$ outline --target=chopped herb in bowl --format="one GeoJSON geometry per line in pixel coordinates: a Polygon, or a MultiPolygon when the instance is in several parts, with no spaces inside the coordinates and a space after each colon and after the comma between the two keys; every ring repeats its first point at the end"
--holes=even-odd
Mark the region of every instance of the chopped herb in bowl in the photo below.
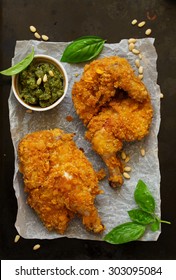
{"type": "Polygon", "coordinates": [[[44,62],[32,62],[28,67],[19,74],[19,95],[25,103],[42,107],[47,107],[51,105],[63,95],[64,91],[64,87],[63,83],[64,79],[63,74],[52,64],[44,62]]]}
{"type": "Polygon", "coordinates": [[[35,55],[33,60],[28,67],[16,75],[12,76],[12,85],[13,91],[15,95],[19,102],[27,108],[36,111],[43,111],[51,109],[60,103],[63,99],[67,91],[68,85],[68,80],[67,75],[61,63],[55,59],[49,56],[45,55],[35,55]]]}

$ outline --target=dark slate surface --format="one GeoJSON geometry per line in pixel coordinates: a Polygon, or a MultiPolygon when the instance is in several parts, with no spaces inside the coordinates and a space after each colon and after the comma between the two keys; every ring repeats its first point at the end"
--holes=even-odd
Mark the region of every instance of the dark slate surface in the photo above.
{"type": "Polygon", "coordinates": [[[51,41],[70,41],[82,35],[98,35],[107,39],[108,43],[118,42],[122,39],[133,37],[140,38],[144,37],[144,29],[134,28],[131,24],[131,19],[147,20],[147,26],[152,28],[152,34],[155,39],[155,45],[158,55],[158,82],[164,95],[161,106],[161,113],[162,119],[159,136],[159,155],[161,174],[162,217],[172,222],[170,226],[162,224],[162,233],[157,242],[137,242],[116,246],[103,242],[89,241],[63,238],[52,240],[28,240],[22,239],[15,245],[13,239],[17,233],[14,224],[16,217],[17,206],[13,186],[14,156],[10,133],[7,102],[11,85],[10,78],[0,76],[0,253],[1,259],[101,259],[176,259],[176,244],[175,240],[176,228],[176,180],[175,176],[176,172],[176,90],[175,82],[176,50],[176,1],[157,0],[153,1],[141,0],[132,1],[128,0],[66,0],[52,0],[48,1],[42,0],[35,1],[19,0],[0,0],[0,70],[10,67],[16,40],[27,40],[35,38],[29,30],[30,25],[36,26],[39,32],[47,34],[51,41]],[[31,249],[38,241],[41,245],[41,249],[35,252],[31,249]]]}

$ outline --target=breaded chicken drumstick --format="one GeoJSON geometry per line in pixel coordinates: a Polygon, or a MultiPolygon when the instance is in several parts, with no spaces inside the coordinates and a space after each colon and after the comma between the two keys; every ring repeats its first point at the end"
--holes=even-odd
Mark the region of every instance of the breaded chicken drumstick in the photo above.
{"type": "Polygon", "coordinates": [[[133,69],[125,58],[121,58],[116,56],[112,56],[96,60],[85,66],[83,74],[80,81],[74,83],[72,91],[72,97],[76,111],[88,129],[86,137],[92,144],[93,148],[102,158],[106,164],[109,170],[109,181],[111,186],[115,187],[123,185],[123,165],[117,154],[123,147],[123,141],[129,142],[133,141],[140,140],[148,134],[152,119],[153,111],[149,94],[144,84],[134,73],[133,69]]]}

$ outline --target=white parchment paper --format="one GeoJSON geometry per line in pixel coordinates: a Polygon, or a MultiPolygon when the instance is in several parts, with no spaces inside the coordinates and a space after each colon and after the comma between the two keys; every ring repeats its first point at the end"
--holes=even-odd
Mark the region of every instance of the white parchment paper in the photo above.
{"type": "MultiPolygon", "coordinates": [[[[100,182],[100,186],[104,193],[96,197],[96,204],[103,223],[106,227],[105,233],[98,235],[86,231],[79,218],[77,218],[70,222],[69,226],[64,235],[60,235],[55,232],[49,232],[43,225],[33,210],[26,204],[26,195],[24,192],[22,177],[18,170],[18,166],[17,149],[19,141],[25,134],[39,130],[50,129],[58,127],[67,132],[72,132],[76,133],[74,139],[78,147],[83,148],[86,156],[92,163],[95,169],[106,168],[100,157],[91,149],[91,144],[84,139],[85,128],[76,114],[71,97],[71,90],[74,82],[80,79],[85,64],[71,64],[63,63],[68,74],[69,80],[69,86],[67,94],[64,100],[55,108],[47,112],[36,112],[28,113],[24,107],[18,103],[11,89],[9,100],[9,113],[11,134],[15,152],[15,160],[14,187],[18,204],[17,216],[15,226],[20,235],[25,238],[51,239],[66,236],[70,238],[101,240],[106,233],[114,227],[125,222],[130,221],[127,212],[136,206],[133,195],[135,187],[139,179],[142,179],[148,186],[156,201],[156,212],[160,217],[160,176],[158,154],[158,142],[157,137],[160,124],[160,88],[157,84],[157,71],[156,67],[157,55],[154,45],[154,38],[137,39],[136,48],[140,50],[142,57],[141,64],[144,68],[144,77],[143,81],[147,87],[150,93],[154,110],[154,115],[150,134],[142,141],[124,145],[124,150],[130,157],[130,161],[128,164],[132,168],[130,180],[126,180],[121,188],[115,190],[109,187],[107,178],[100,182]],[[146,156],[142,157],[139,152],[142,147],[146,150],[146,156]],[[73,121],[69,122],[66,118],[69,115],[73,117],[73,121]]],[[[22,59],[31,49],[34,45],[35,54],[48,54],[59,60],[64,50],[68,43],[64,42],[46,42],[32,40],[28,41],[16,41],[15,54],[12,63],[16,63],[22,59]]],[[[115,55],[126,57],[137,74],[137,69],[135,65],[135,59],[138,57],[128,50],[128,40],[124,39],[118,43],[110,44],[105,44],[104,48],[99,57],[115,55]]],[[[141,241],[154,240],[156,241],[161,231],[153,232],[147,230],[141,241]]]]}

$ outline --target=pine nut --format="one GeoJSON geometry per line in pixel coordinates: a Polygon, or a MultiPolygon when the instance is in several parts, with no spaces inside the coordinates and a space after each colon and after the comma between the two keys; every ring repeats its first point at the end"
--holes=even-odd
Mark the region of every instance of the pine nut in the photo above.
{"type": "Polygon", "coordinates": [[[36,83],[38,84],[36,85],[40,85],[42,81],[41,77],[40,79],[39,77],[36,83]]]}
{"type": "Polygon", "coordinates": [[[140,52],[138,56],[140,60],[141,58],[142,60],[142,56],[140,52]]]}
{"type": "Polygon", "coordinates": [[[130,161],[130,157],[128,156],[126,156],[125,163],[128,163],[130,161]]]}
{"type": "Polygon", "coordinates": [[[143,78],[143,74],[139,74],[138,76],[141,81],[143,78]]]}
{"type": "Polygon", "coordinates": [[[143,21],[139,23],[138,26],[139,28],[140,26],[140,28],[144,26],[146,22],[144,21],[143,21]]]}
{"type": "Polygon", "coordinates": [[[136,68],[137,66],[139,69],[140,65],[140,61],[141,60],[137,59],[135,61],[136,68]]]}
{"type": "Polygon", "coordinates": [[[138,22],[137,21],[135,18],[134,20],[132,20],[131,24],[134,25],[138,22]]]}
{"type": "Polygon", "coordinates": [[[34,35],[37,39],[40,39],[41,37],[39,33],[37,32],[35,32],[34,35]]]}
{"type": "Polygon", "coordinates": [[[145,149],[143,148],[142,147],[141,151],[140,151],[142,156],[145,156],[145,149]]]}
{"type": "Polygon", "coordinates": [[[139,50],[138,50],[134,48],[133,47],[132,52],[135,54],[139,54],[140,53],[139,50]]]}
{"type": "Polygon", "coordinates": [[[14,241],[16,243],[19,241],[20,237],[20,235],[16,235],[14,241]]]}
{"type": "Polygon", "coordinates": [[[145,32],[146,35],[150,35],[152,31],[151,29],[147,29],[145,32]]]}
{"type": "Polygon", "coordinates": [[[43,77],[43,82],[47,82],[47,76],[46,73],[43,77]]]}
{"type": "Polygon", "coordinates": [[[130,175],[126,172],[123,172],[123,175],[125,179],[130,179],[130,175]]]}
{"type": "Polygon", "coordinates": [[[29,109],[25,111],[27,112],[25,113],[32,113],[33,111],[29,109]]]}
{"type": "Polygon", "coordinates": [[[34,244],[33,250],[37,250],[41,247],[40,244],[36,244],[35,246],[34,244]]]}
{"type": "Polygon", "coordinates": [[[143,66],[140,66],[138,70],[139,74],[143,74],[143,66]]]}
{"type": "Polygon", "coordinates": [[[126,154],[123,150],[121,153],[121,157],[124,161],[126,158],[126,154]]]}
{"type": "Polygon", "coordinates": [[[135,46],[134,43],[130,43],[129,46],[129,50],[132,51],[133,50],[135,46]]]}
{"type": "Polygon", "coordinates": [[[125,166],[124,169],[124,171],[129,172],[131,171],[131,167],[129,166],[125,166]]]}
{"type": "Polygon", "coordinates": [[[135,44],[137,40],[134,38],[130,38],[128,41],[129,45],[130,43],[134,43],[135,44]]]}
{"type": "Polygon", "coordinates": [[[52,70],[49,70],[49,74],[52,78],[54,75],[54,74],[52,70]]]}
{"type": "Polygon", "coordinates": [[[36,33],[36,27],[35,27],[31,25],[29,28],[30,28],[30,31],[34,33],[35,31],[36,33]]]}
{"type": "Polygon", "coordinates": [[[163,93],[160,93],[160,98],[163,98],[164,97],[163,93]]]}
{"type": "Polygon", "coordinates": [[[49,37],[45,35],[43,35],[41,36],[44,41],[48,41],[49,39],[49,37]]]}

